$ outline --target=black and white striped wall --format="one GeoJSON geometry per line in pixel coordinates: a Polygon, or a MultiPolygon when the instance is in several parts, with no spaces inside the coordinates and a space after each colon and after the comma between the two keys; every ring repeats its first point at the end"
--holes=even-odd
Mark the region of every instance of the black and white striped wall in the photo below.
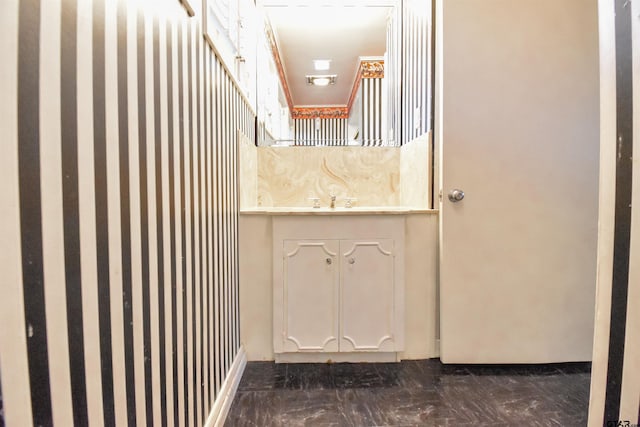
{"type": "Polygon", "coordinates": [[[400,119],[401,105],[401,54],[402,0],[400,0],[397,7],[394,8],[387,25],[386,42],[386,50],[384,64],[386,85],[385,89],[387,102],[385,108],[385,118],[386,122],[385,129],[385,137],[388,145],[397,146],[401,145],[401,123],[400,119]]]}
{"type": "Polygon", "coordinates": [[[589,427],[636,425],[640,424],[640,208],[640,166],[636,158],[640,149],[640,48],[640,3],[623,0],[599,0],[601,104],[601,133],[599,234],[596,318],[589,417],[589,427]]]}
{"type": "Polygon", "coordinates": [[[430,2],[418,0],[402,0],[402,18],[400,66],[401,75],[400,116],[400,134],[401,146],[426,133],[431,129],[432,106],[431,101],[433,92],[431,83],[433,54],[431,47],[432,7],[430,2]]]}
{"type": "MultiPolygon", "coordinates": [[[[355,102],[360,103],[351,110],[360,116],[356,119],[352,114],[353,123],[359,130],[358,140],[365,146],[383,146],[385,142],[383,135],[383,78],[361,78],[355,102]]],[[[348,134],[349,119],[319,118],[321,119],[294,119],[294,144],[302,146],[342,146],[349,145],[348,134]]]]}
{"type": "Polygon", "coordinates": [[[3,0],[0,4],[0,184],[0,289],[0,372],[5,422],[7,426],[130,426],[203,425],[221,397],[221,389],[241,351],[238,328],[238,182],[237,131],[254,138],[254,114],[203,38],[198,17],[189,19],[177,0],[3,0]]]}
{"type": "Polygon", "coordinates": [[[394,16],[387,28],[387,50],[385,60],[386,91],[387,96],[385,137],[391,145],[403,145],[428,132],[432,127],[432,103],[433,93],[432,72],[434,52],[432,31],[433,27],[432,10],[432,3],[418,0],[400,0],[394,16]]]}
{"type": "Polygon", "coordinates": [[[360,87],[362,104],[361,108],[362,116],[362,146],[382,146],[385,142],[383,132],[383,103],[382,99],[383,95],[383,78],[362,78],[360,87]]]}
{"type": "Polygon", "coordinates": [[[307,146],[342,146],[347,144],[347,118],[321,118],[319,119],[294,119],[294,145],[307,146]]]}

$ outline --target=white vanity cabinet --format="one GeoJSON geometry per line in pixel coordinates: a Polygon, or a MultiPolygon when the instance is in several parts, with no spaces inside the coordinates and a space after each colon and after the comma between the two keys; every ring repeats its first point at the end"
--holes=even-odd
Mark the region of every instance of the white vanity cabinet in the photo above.
{"type": "Polygon", "coordinates": [[[275,354],[290,353],[385,353],[393,355],[404,348],[404,216],[309,216],[297,215],[273,217],[274,348],[275,354]]]}

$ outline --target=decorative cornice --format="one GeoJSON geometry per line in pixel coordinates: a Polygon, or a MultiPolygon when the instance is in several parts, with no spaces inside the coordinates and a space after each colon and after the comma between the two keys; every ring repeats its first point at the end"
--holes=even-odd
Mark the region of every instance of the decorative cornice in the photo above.
{"type": "Polygon", "coordinates": [[[270,46],[272,54],[277,70],[282,87],[289,107],[289,110],[293,112],[294,108],[290,90],[288,85],[283,66],[277,45],[274,33],[270,24],[267,19],[265,22],[265,30],[266,36],[270,46]]]}
{"type": "Polygon", "coordinates": [[[354,101],[357,95],[357,92],[360,86],[361,80],[364,78],[384,78],[384,60],[374,60],[362,59],[360,64],[349,99],[347,106],[347,111],[350,112],[354,101]]]}
{"type": "Polygon", "coordinates": [[[347,104],[347,110],[350,112],[354,101],[357,95],[357,92],[360,86],[362,75],[362,70],[360,67],[355,78],[353,87],[347,104]]]}
{"type": "Polygon", "coordinates": [[[292,119],[313,119],[317,118],[326,119],[347,119],[349,116],[349,112],[348,108],[344,106],[338,107],[295,107],[292,111],[292,119]]]}
{"type": "Polygon", "coordinates": [[[361,63],[361,74],[362,78],[384,78],[384,60],[373,61],[375,60],[363,60],[361,63]]]}

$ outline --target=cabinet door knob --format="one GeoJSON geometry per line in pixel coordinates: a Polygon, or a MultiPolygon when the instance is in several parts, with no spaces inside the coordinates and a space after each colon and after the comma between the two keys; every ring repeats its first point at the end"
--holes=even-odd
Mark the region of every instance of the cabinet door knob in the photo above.
{"type": "Polygon", "coordinates": [[[327,265],[331,265],[332,263],[332,259],[330,258],[326,258],[326,261],[327,265]]]}
{"type": "Polygon", "coordinates": [[[348,262],[350,263],[348,264],[354,264],[355,262],[355,258],[351,257],[353,258],[349,258],[348,262]]]}

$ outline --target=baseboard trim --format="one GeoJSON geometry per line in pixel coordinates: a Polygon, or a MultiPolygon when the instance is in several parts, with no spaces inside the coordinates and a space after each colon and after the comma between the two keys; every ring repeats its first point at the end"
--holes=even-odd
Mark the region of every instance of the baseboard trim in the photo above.
{"type": "Polygon", "coordinates": [[[400,360],[397,353],[387,352],[383,353],[371,352],[335,353],[328,353],[300,352],[298,353],[275,353],[275,363],[278,363],[364,363],[397,362],[400,360]]]}
{"type": "Polygon", "coordinates": [[[205,424],[206,427],[222,427],[225,421],[234,398],[243,373],[246,366],[247,360],[246,354],[242,346],[240,348],[226,378],[221,387],[220,392],[214,403],[214,404],[205,424]]]}

